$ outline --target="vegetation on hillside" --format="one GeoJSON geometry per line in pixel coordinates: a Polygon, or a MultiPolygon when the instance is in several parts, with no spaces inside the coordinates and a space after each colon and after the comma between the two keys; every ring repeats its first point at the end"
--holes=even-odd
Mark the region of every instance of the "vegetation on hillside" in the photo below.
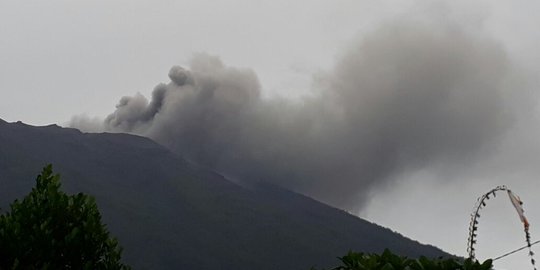
{"type": "Polygon", "coordinates": [[[244,187],[237,185],[220,175],[185,160],[146,138],[125,134],[108,133],[88,134],[56,126],[38,127],[14,123],[0,125],[0,206],[5,212],[16,198],[22,199],[35,185],[36,172],[48,161],[62,166],[62,190],[73,196],[72,190],[79,190],[96,197],[103,221],[111,233],[118,238],[123,248],[122,261],[137,269],[191,269],[208,270],[223,269],[246,270],[307,269],[312,265],[327,268],[336,265],[336,257],[350,249],[368,252],[378,252],[388,248],[396,253],[416,258],[421,255],[434,258],[447,255],[442,250],[419,243],[375,224],[288,190],[266,186],[244,187]]]}
{"type": "Polygon", "coordinates": [[[59,174],[53,175],[52,166],[48,164],[36,179],[36,185],[32,190],[22,201],[16,200],[10,205],[10,210],[0,216],[0,269],[129,269],[129,267],[121,263],[121,250],[116,239],[111,237],[105,226],[101,222],[101,216],[93,198],[84,194],[68,195],[60,190],[60,178],[59,174]]]}
{"type": "Polygon", "coordinates": [[[470,259],[462,260],[454,258],[449,258],[445,259],[441,258],[437,259],[429,259],[425,257],[421,257],[418,259],[411,259],[393,254],[387,248],[381,255],[377,254],[370,254],[351,252],[344,256],[339,258],[342,264],[332,269],[333,270],[488,270],[492,269],[492,260],[487,260],[483,263],[470,259]]]}

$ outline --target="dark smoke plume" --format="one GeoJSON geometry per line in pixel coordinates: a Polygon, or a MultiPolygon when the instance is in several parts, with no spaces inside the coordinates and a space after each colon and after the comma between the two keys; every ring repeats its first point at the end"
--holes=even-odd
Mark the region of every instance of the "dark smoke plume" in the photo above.
{"type": "MultiPolygon", "coordinates": [[[[314,92],[300,101],[261,98],[258,76],[251,70],[225,66],[218,58],[202,54],[194,57],[189,68],[173,67],[169,73],[170,83],[156,86],[149,102],[142,94],[122,98],[114,111],[100,125],[104,131],[134,133],[150,137],[190,160],[202,164],[244,183],[256,181],[269,182],[306,194],[333,205],[354,211],[360,209],[374,188],[394,182],[399,174],[437,164],[459,164],[471,162],[504,133],[512,122],[512,104],[506,103],[508,75],[513,71],[504,51],[494,40],[462,31],[457,26],[431,27],[421,23],[389,23],[366,36],[341,56],[333,70],[316,76],[314,92]]],[[[86,130],[96,130],[96,122],[83,117],[75,117],[70,125],[86,130]]]]}

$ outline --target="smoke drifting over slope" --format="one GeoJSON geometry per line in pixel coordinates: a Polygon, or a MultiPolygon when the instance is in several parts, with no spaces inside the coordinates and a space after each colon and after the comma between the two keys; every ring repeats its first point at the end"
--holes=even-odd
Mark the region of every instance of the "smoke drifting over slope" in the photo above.
{"type": "Polygon", "coordinates": [[[174,66],[169,73],[170,83],[155,86],[150,102],[141,94],[122,98],[114,111],[101,123],[82,117],[75,117],[70,125],[83,130],[121,132],[127,132],[148,136],[187,158],[210,167],[242,182],[260,181],[273,183],[308,195],[333,205],[355,211],[359,209],[375,187],[391,183],[399,174],[444,162],[449,165],[471,162],[504,133],[512,122],[508,95],[520,94],[505,91],[512,69],[503,49],[494,41],[467,33],[454,26],[432,27],[419,23],[405,23],[401,21],[386,25],[366,36],[341,56],[333,70],[316,76],[313,94],[299,101],[263,98],[256,74],[251,70],[226,66],[216,57],[203,54],[194,56],[189,69],[174,66]]]}

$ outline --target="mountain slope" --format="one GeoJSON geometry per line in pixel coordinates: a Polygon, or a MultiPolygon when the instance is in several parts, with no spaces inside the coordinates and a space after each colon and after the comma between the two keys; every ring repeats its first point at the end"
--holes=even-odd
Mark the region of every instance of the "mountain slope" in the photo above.
{"type": "Polygon", "coordinates": [[[46,163],[54,164],[55,171],[61,173],[64,188],[68,193],[85,192],[95,197],[111,233],[117,237],[124,248],[124,260],[136,269],[308,269],[312,266],[325,267],[337,264],[335,258],[350,250],[379,252],[387,247],[399,254],[412,256],[425,255],[430,257],[445,255],[441,250],[412,241],[386,229],[301,195],[275,187],[262,185],[248,189],[234,184],[218,174],[200,168],[183,160],[149,139],[125,134],[85,134],[73,129],[61,128],[57,126],[34,127],[20,123],[7,123],[0,120],[0,206],[3,210],[16,198],[20,198],[29,192],[34,183],[35,176],[46,163]]]}

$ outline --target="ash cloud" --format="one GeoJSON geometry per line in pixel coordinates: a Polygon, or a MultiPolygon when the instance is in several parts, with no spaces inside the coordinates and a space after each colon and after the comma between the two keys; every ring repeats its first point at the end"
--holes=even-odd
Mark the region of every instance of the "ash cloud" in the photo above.
{"type": "MultiPolygon", "coordinates": [[[[430,26],[424,23],[398,21],[386,24],[355,43],[339,58],[332,70],[315,76],[313,93],[299,101],[262,98],[259,82],[253,70],[226,66],[216,57],[204,54],[196,55],[188,68],[174,66],[169,73],[170,83],[157,85],[150,101],[139,94],[121,99],[115,111],[101,123],[99,129],[112,132],[127,132],[148,136],[188,159],[223,173],[243,183],[268,182],[306,194],[332,205],[354,211],[359,210],[376,188],[398,181],[400,174],[440,164],[459,166],[473,162],[484,155],[484,150],[496,145],[499,139],[513,125],[514,96],[521,95],[517,89],[508,90],[513,68],[502,47],[491,39],[463,31],[456,25],[430,26]]],[[[84,117],[72,119],[71,126],[85,130],[96,130],[96,123],[84,117]]]]}

